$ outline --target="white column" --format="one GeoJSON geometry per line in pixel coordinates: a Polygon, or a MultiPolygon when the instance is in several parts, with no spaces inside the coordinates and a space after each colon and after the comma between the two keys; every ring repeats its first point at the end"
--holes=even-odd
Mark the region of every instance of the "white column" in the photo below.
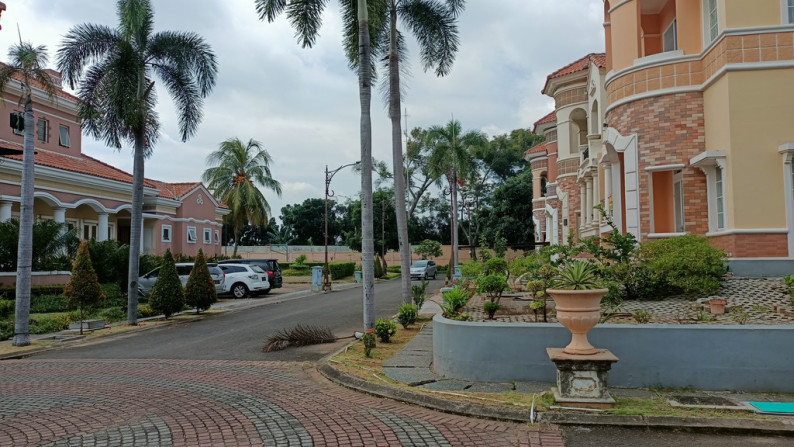
{"type": "Polygon", "coordinates": [[[5,222],[11,219],[12,215],[12,202],[8,201],[0,201],[0,222],[5,222]]]}
{"type": "Polygon", "coordinates": [[[593,221],[593,177],[585,177],[585,182],[587,185],[586,189],[587,201],[586,205],[587,218],[586,220],[588,224],[593,221]]]}
{"type": "Polygon", "coordinates": [[[610,203],[610,198],[612,194],[612,183],[611,166],[611,162],[608,162],[603,165],[604,173],[604,187],[605,199],[604,208],[608,216],[611,216],[611,210],[609,209],[610,203]]]}
{"type": "Polygon", "coordinates": [[[97,241],[100,242],[108,240],[108,213],[97,213],[98,220],[97,229],[97,241]]]}
{"type": "MultiPolygon", "coordinates": [[[[593,205],[595,206],[601,203],[600,186],[599,177],[596,169],[593,173],[593,205]]],[[[600,214],[596,211],[591,209],[591,213],[593,217],[593,222],[600,222],[600,214]]]]}
{"type": "Polygon", "coordinates": [[[580,228],[577,229],[577,235],[581,228],[587,223],[586,214],[586,187],[585,183],[580,183],[580,228]]]}

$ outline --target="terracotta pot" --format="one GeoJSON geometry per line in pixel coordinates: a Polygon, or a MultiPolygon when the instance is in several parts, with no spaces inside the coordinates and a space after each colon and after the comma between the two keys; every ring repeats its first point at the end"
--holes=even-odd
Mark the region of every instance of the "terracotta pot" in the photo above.
{"type": "Polygon", "coordinates": [[[724,299],[709,299],[710,310],[711,314],[717,315],[721,315],[725,313],[725,307],[728,302],[724,299]]]}
{"type": "Polygon", "coordinates": [[[572,340],[562,351],[567,354],[587,355],[597,353],[596,349],[587,341],[587,332],[599,322],[601,314],[600,302],[604,295],[608,294],[608,289],[577,290],[548,289],[548,293],[553,299],[556,306],[557,318],[560,323],[572,332],[572,340]]]}

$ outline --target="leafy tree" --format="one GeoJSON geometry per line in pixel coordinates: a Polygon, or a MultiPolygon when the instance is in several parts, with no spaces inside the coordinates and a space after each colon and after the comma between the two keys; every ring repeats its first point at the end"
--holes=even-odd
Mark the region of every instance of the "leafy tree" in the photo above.
{"type": "Polygon", "coordinates": [[[505,237],[508,247],[528,249],[534,247],[534,227],[532,219],[532,202],[526,198],[532,197],[532,172],[528,170],[515,177],[510,178],[502,185],[496,188],[490,200],[491,208],[482,210],[479,214],[478,219],[483,230],[483,235],[492,246],[499,237],[505,237]]]}
{"type": "Polygon", "coordinates": [[[422,259],[426,259],[429,257],[438,257],[442,255],[441,243],[433,240],[425,239],[418,247],[414,249],[414,252],[422,257],[422,259]]]}
{"type": "Polygon", "coordinates": [[[262,147],[260,142],[251,139],[245,144],[238,138],[230,138],[220,144],[219,149],[208,155],[205,163],[210,166],[201,177],[216,197],[231,210],[227,218],[232,224],[235,241],[233,255],[236,257],[240,231],[245,224],[261,225],[267,223],[270,207],[259,187],[267,188],[275,192],[281,198],[281,184],[273,178],[269,166],[272,159],[267,150],[262,147]]]}
{"type": "MultiPolygon", "coordinates": [[[[66,270],[71,268],[71,258],[76,252],[79,244],[79,240],[74,229],[70,230],[67,225],[50,220],[42,220],[34,223],[32,230],[32,270],[36,271],[51,270],[66,270]]],[[[17,271],[17,262],[20,237],[20,225],[18,220],[12,219],[5,222],[0,222],[0,271],[17,271]]]]}
{"type": "MultiPolygon", "coordinates": [[[[309,240],[317,242],[324,240],[324,232],[325,204],[324,199],[316,198],[308,198],[301,204],[287,205],[281,209],[281,220],[284,226],[290,229],[294,244],[307,245],[309,240]]],[[[334,245],[337,240],[342,237],[344,210],[345,206],[329,199],[328,208],[328,228],[329,244],[334,245]]]]}
{"type": "MultiPolygon", "coordinates": [[[[375,245],[379,253],[382,251],[394,250],[399,248],[396,222],[394,210],[393,191],[389,190],[378,190],[373,194],[374,216],[373,220],[375,231],[375,245]]],[[[361,251],[361,234],[360,217],[362,214],[361,201],[352,201],[349,205],[351,215],[354,228],[347,232],[345,238],[345,242],[351,249],[361,251]]]]}
{"type": "Polygon", "coordinates": [[[32,86],[41,87],[50,99],[54,97],[55,88],[49,75],[45,70],[48,60],[46,46],[34,47],[30,42],[21,42],[11,46],[9,52],[9,63],[0,65],[0,96],[12,81],[19,81],[22,92],[20,102],[24,102],[24,137],[21,188],[19,236],[20,241],[17,252],[16,298],[15,305],[15,324],[13,346],[26,346],[30,344],[29,331],[29,320],[31,293],[31,279],[33,251],[32,243],[34,212],[34,127],[32,95],[32,86]]]}
{"type": "MultiPolygon", "coordinates": [[[[384,43],[383,26],[384,15],[383,0],[350,0],[341,2],[343,21],[343,36],[344,46],[351,68],[358,69],[358,80],[361,111],[360,135],[361,139],[361,164],[362,220],[363,310],[364,330],[373,328],[375,323],[374,302],[374,245],[372,193],[372,133],[370,112],[373,62],[372,53],[377,54],[384,43]]],[[[303,47],[312,47],[320,30],[323,12],[327,2],[315,1],[255,0],[257,11],[261,20],[274,21],[276,17],[285,11],[303,47]]]]}
{"type": "Polygon", "coordinates": [[[118,27],[89,24],[78,24],[68,32],[58,54],[58,67],[73,90],[79,82],[78,95],[81,101],[78,115],[86,132],[95,138],[103,140],[110,147],[120,149],[123,142],[133,142],[133,185],[128,282],[128,323],[137,325],[137,283],[141,242],[144,169],[144,158],[152,153],[159,133],[159,120],[155,108],[156,102],[155,75],[160,80],[175,101],[181,137],[183,142],[195,133],[201,120],[203,100],[214,87],[217,70],[216,58],[210,47],[199,35],[192,32],[165,31],[153,33],[154,14],[149,0],[117,0],[118,27]]]}
{"type": "Polygon", "coordinates": [[[83,334],[83,316],[85,308],[94,306],[100,302],[104,297],[100,284],[91,262],[87,240],[83,240],[80,244],[72,270],[72,274],[69,281],[64,288],[64,296],[68,298],[70,305],[78,307],[80,312],[80,334],[83,334]]]}
{"type": "Polygon", "coordinates": [[[187,305],[195,308],[197,315],[202,310],[206,310],[210,308],[213,303],[217,302],[217,294],[214,282],[209,271],[203,250],[199,250],[185,288],[185,301],[187,305]]]}
{"type": "Polygon", "coordinates": [[[151,308],[155,311],[164,315],[166,319],[175,313],[180,311],[185,304],[185,294],[176,267],[174,258],[169,248],[164,255],[163,263],[160,268],[157,279],[153,287],[149,301],[151,308]]]}

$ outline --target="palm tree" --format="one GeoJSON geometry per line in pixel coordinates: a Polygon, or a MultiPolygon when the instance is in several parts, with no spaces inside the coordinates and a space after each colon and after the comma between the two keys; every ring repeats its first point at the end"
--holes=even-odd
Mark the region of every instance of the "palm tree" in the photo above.
{"type": "Polygon", "coordinates": [[[461,136],[461,123],[453,118],[444,126],[434,126],[428,129],[427,138],[427,145],[432,149],[429,162],[431,173],[437,178],[446,177],[449,187],[451,202],[452,257],[451,261],[450,274],[452,274],[452,268],[458,264],[458,224],[457,189],[460,179],[465,179],[475,167],[472,151],[475,148],[487,143],[487,137],[480,131],[469,131],[461,136]]]}
{"type": "Polygon", "coordinates": [[[392,161],[394,173],[395,204],[401,263],[402,296],[405,303],[412,302],[410,274],[404,273],[410,271],[411,257],[408,234],[406,207],[406,180],[403,165],[402,138],[400,95],[401,91],[399,62],[406,52],[402,34],[397,31],[397,16],[405,23],[418,41],[424,70],[435,67],[436,76],[443,76],[448,74],[457,51],[459,42],[455,20],[463,8],[465,0],[388,0],[388,25],[389,45],[388,50],[389,92],[389,114],[392,125],[392,161]]]}
{"type": "MultiPolygon", "coordinates": [[[[363,306],[364,329],[373,328],[375,320],[374,305],[374,239],[372,185],[372,139],[370,109],[372,77],[372,50],[377,54],[384,41],[383,28],[385,0],[340,0],[343,18],[343,44],[352,69],[358,69],[361,116],[360,124],[361,158],[362,242],[363,306]]],[[[299,1],[288,2],[284,0],[255,0],[256,8],[261,20],[274,21],[277,16],[286,11],[287,16],[304,48],[313,46],[320,29],[323,12],[327,2],[323,0],[299,1]]]]}
{"type": "Polygon", "coordinates": [[[117,0],[119,24],[117,28],[92,24],[77,25],[70,30],[58,52],[58,68],[73,89],[80,82],[78,95],[81,100],[79,116],[87,133],[117,149],[122,148],[122,142],[131,142],[134,148],[133,183],[130,240],[130,258],[128,276],[128,320],[131,325],[137,324],[137,284],[141,243],[144,169],[144,159],[152,153],[159,131],[159,122],[156,110],[155,76],[161,81],[176,103],[181,137],[183,142],[195,133],[201,120],[203,100],[214,87],[217,70],[216,58],[208,44],[197,33],[165,31],[153,33],[153,11],[149,0],[117,0]]]}
{"type": "Polygon", "coordinates": [[[14,346],[26,346],[30,344],[29,325],[32,261],[32,245],[34,194],[34,125],[32,101],[33,85],[43,90],[50,99],[54,97],[55,87],[45,69],[48,61],[46,46],[34,46],[28,42],[21,42],[12,46],[9,51],[9,64],[0,66],[0,98],[10,82],[19,81],[22,92],[20,100],[24,102],[24,132],[23,163],[21,185],[21,205],[16,284],[15,325],[14,346]]]}
{"type": "Polygon", "coordinates": [[[262,148],[261,143],[252,139],[245,144],[236,136],[221,143],[218,150],[207,156],[206,163],[210,168],[206,169],[202,177],[216,197],[230,209],[229,220],[232,224],[235,239],[233,255],[236,257],[240,230],[247,223],[254,225],[267,224],[270,212],[269,204],[257,185],[275,191],[279,198],[282,192],[280,183],[273,179],[269,165],[272,159],[266,149],[262,148]]]}

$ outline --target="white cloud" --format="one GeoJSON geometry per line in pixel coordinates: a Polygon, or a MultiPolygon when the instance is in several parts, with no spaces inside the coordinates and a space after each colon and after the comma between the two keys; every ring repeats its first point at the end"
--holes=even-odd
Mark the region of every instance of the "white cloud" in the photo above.
{"type": "MultiPolygon", "coordinates": [[[[168,181],[196,181],[206,168],[203,158],[229,137],[260,140],[273,157],[273,176],[285,186],[282,200],[265,191],[276,218],[284,204],[301,202],[308,197],[322,197],[325,165],[332,169],[359,159],[359,101],[356,74],[349,70],[341,45],[341,24],[336,2],[330,2],[316,46],[305,50],[298,44],[285,16],[270,24],[258,20],[252,0],[189,2],[185,0],[153,0],[156,30],[193,31],[205,37],[219,58],[219,77],[214,91],[205,101],[204,120],[195,136],[184,144],[179,137],[174,106],[166,92],[160,88],[158,109],[162,122],[162,136],[146,166],[147,177],[168,181]]],[[[551,110],[553,100],[540,94],[547,74],[590,52],[603,51],[602,2],[595,0],[501,0],[497,1],[469,1],[460,19],[460,50],[450,74],[443,78],[422,71],[413,38],[409,36],[411,73],[403,106],[407,110],[409,127],[443,124],[453,116],[467,129],[480,129],[490,134],[504,133],[519,127],[528,127],[551,110]]],[[[1,19],[0,53],[6,54],[8,47],[18,40],[15,25],[19,24],[23,39],[48,46],[53,66],[62,36],[79,23],[93,23],[116,27],[115,2],[90,0],[10,2],[1,19]]],[[[391,160],[390,123],[377,91],[372,92],[373,155],[380,160],[391,160]]],[[[87,136],[83,138],[83,152],[128,171],[132,170],[131,149],[113,150],[87,136]]],[[[347,168],[334,177],[332,187],[339,196],[356,197],[361,178],[347,168]]]]}

